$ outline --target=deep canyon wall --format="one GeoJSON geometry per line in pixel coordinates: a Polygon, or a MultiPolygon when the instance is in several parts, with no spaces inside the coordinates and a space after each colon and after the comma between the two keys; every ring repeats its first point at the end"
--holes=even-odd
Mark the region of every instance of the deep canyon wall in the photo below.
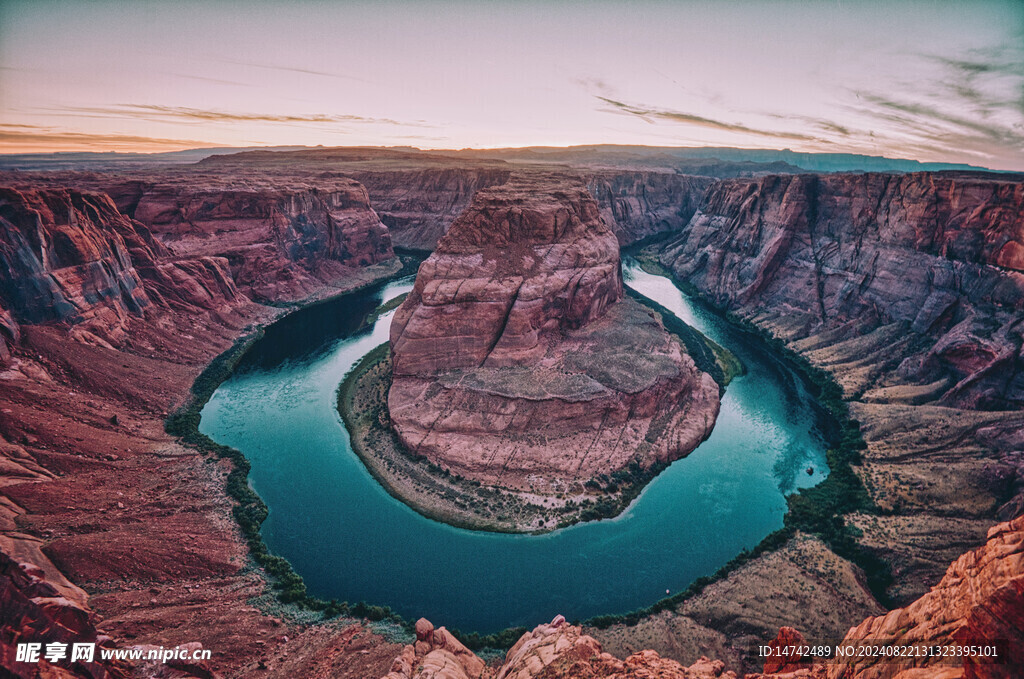
{"type": "MultiPolygon", "coordinates": [[[[343,290],[393,273],[390,222],[398,245],[431,248],[481,187],[503,184],[501,168],[466,174],[369,175],[381,169],[338,165],[244,175],[214,168],[98,174],[6,175],[0,199],[0,463],[2,645],[5,655],[28,629],[57,641],[71,634],[113,638],[117,646],[198,642],[218,651],[212,666],[175,668],[183,676],[384,676],[404,650],[360,625],[296,624],[251,603],[269,598],[264,578],[250,570],[225,491],[226,463],[209,462],[163,433],[163,417],[184,400],[202,367],[249,329],[279,313],[252,300],[279,303],[343,290]],[[403,195],[402,176],[416,189],[403,195]]],[[[671,233],[660,261],[711,301],[780,340],[839,379],[869,446],[855,470],[880,511],[851,513],[843,519],[861,532],[860,545],[891,563],[894,578],[887,595],[905,607],[886,615],[864,585],[863,572],[812,536],[801,535],[710,585],[699,595],[632,625],[580,630],[560,622],[531,633],[510,654],[504,676],[645,676],[723,676],[721,663],[694,664],[702,653],[750,669],[746,648],[789,624],[812,636],[889,636],[896,640],[909,629],[944,639],[947,618],[970,634],[1011,634],[1002,626],[1020,606],[1020,524],[993,531],[986,552],[957,557],[983,543],[992,524],[1024,510],[1021,344],[1024,183],[1018,178],[945,174],[772,176],[716,182],[678,174],[583,170],[568,173],[585,184],[621,244],[671,233]],[[562,638],[578,655],[553,653],[562,638]]],[[[75,669],[81,676],[120,676],[113,667],[75,669]]],[[[843,676],[873,676],[876,668],[850,667],[843,676]]],[[[412,650],[413,660],[438,650],[430,645],[412,650]]]]}

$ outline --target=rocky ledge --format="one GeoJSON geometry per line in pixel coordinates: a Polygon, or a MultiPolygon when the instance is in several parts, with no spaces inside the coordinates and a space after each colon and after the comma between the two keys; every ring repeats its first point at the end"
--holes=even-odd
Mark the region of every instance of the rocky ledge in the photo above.
{"type": "Polygon", "coordinates": [[[604,652],[599,642],[583,633],[580,627],[568,624],[562,616],[558,616],[550,623],[540,625],[526,634],[507,652],[504,663],[497,667],[490,667],[461,644],[443,627],[436,629],[428,620],[420,619],[416,624],[416,642],[405,647],[384,679],[542,679],[584,679],[602,677],[614,679],[735,679],[736,673],[724,670],[724,663],[701,658],[688,668],[675,661],[660,657],[656,652],[648,650],[636,653],[623,660],[604,652]]]}
{"type": "Polygon", "coordinates": [[[390,332],[394,376],[388,400],[393,425],[404,446],[453,473],[482,483],[524,490],[550,490],[634,465],[645,469],[687,455],[711,431],[719,406],[719,388],[711,376],[700,371],[678,341],[665,330],[656,314],[623,296],[618,244],[585,186],[533,175],[515,177],[503,186],[479,191],[470,208],[453,223],[432,256],[421,265],[414,289],[397,312],[390,332]]]}

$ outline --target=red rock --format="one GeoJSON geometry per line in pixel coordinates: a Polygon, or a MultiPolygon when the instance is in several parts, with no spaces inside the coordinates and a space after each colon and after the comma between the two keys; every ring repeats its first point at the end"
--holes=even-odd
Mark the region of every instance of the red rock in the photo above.
{"type": "Polygon", "coordinates": [[[355,171],[348,173],[366,187],[373,207],[392,234],[395,246],[416,250],[433,250],[452,222],[463,213],[478,190],[503,184],[511,177],[509,170],[501,168],[468,168],[443,166],[435,168],[427,168],[363,171],[355,171]]]}
{"type": "Polygon", "coordinates": [[[911,337],[906,347],[894,347],[886,358],[899,366],[894,378],[920,386],[948,380],[951,386],[940,398],[941,405],[1011,410],[1024,405],[1024,366],[1018,329],[1024,306],[1024,273],[1016,258],[1024,241],[1024,182],[1015,178],[962,176],[918,173],[903,175],[874,174],[792,175],[721,181],[710,189],[701,210],[663,252],[661,261],[719,305],[748,318],[757,318],[791,341],[826,332],[831,344],[861,336],[886,325],[901,324],[900,338],[911,337]]]}
{"type": "Polygon", "coordinates": [[[642,651],[622,660],[603,652],[600,643],[582,632],[580,627],[567,624],[561,615],[550,623],[541,625],[523,635],[506,654],[504,662],[496,668],[485,667],[480,659],[473,655],[447,653],[437,647],[414,652],[408,645],[394,661],[391,672],[383,679],[461,679],[465,677],[485,679],[597,679],[736,679],[735,673],[726,670],[722,662],[701,658],[688,668],[675,661],[663,658],[651,650],[642,651]]]}
{"type": "Polygon", "coordinates": [[[43,660],[35,664],[17,661],[17,643],[37,643],[45,645],[51,643],[95,643],[98,637],[93,614],[83,603],[60,596],[39,596],[39,592],[54,592],[66,586],[48,583],[43,572],[35,566],[18,564],[4,552],[0,552],[0,674],[21,679],[33,679],[40,676],[85,676],[97,679],[117,678],[131,676],[130,669],[123,663],[101,661],[98,655],[93,663],[78,662],[71,673],[72,663],[61,661],[55,666],[43,660]]]}
{"type": "Polygon", "coordinates": [[[578,328],[600,317],[608,305],[623,296],[617,243],[599,217],[596,204],[581,186],[565,190],[553,183],[541,188],[529,182],[479,192],[471,208],[457,219],[430,258],[420,268],[415,289],[396,314],[392,327],[395,375],[429,375],[441,369],[513,364],[524,357],[537,357],[543,352],[541,335],[560,330],[578,328]]]}
{"type": "Polygon", "coordinates": [[[767,645],[772,651],[765,661],[763,670],[765,674],[793,672],[801,668],[810,667],[810,663],[804,662],[803,656],[792,649],[802,647],[807,643],[802,634],[792,627],[782,627],[776,637],[767,645]]]}
{"type": "Polygon", "coordinates": [[[429,621],[424,618],[420,618],[415,624],[415,630],[417,641],[430,641],[433,637],[434,627],[429,621]]]}
{"type": "Polygon", "coordinates": [[[698,209],[706,190],[715,182],[712,178],[661,172],[634,172],[622,170],[605,170],[586,176],[587,187],[599,205],[602,218],[610,226],[623,247],[666,233],[679,231],[686,225],[698,209]]]}
{"type": "Polygon", "coordinates": [[[223,257],[229,261],[236,284],[258,298],[274,300],[303,298],[325,282],[342,275],[347,268],[364,266],[393,259],[390,233],[370,207],[365,187],[348,178],[323,178],[307,182],[252,174],[239,181],[238,176],[202,175],[159,177],[132,197],[133,216],[150,228],[167,248],[178,257],[223,257]]]}
{"type": "MultiPolygon", "coordinates": [[[[963,555],[950,566],[942,580],[926,594],[906,607],[892,610],[882,616],[868,618],[850,630],[841,643],[854,649],[862,645],[874,649],[892,647],[885,662],[878,662],[877,650],[824,664],[817,663],[807,671],[814,676],[826,676],[830,679],[915,679],[919,677],[1002,679],[1017,676],[1018,669],[1024,666],[1024,515],[996,526],[989,531],[987,544],[963,555]],[[933,648],[951,648],[958,646],[994,646],[999,652],[998,663],[976,655],[952,661],[938,653],[903,654],[900,658],[895,652],[902,647],[933,648]]],[[[786,667],[770,670],[766,662],[765,676],[792,671],[786,667]]],[[[795,639],[800,635],[787,632],[785,636],[795,639]]]]}
{"type": "Polygon", "coordinates": [[[20,341],[20,328],[9,311],[5,308],[0,300],[0,367],[4,366],[10,361],[11,355],[11,348],[20,341]]]}
{"type": "Polygon", "coordinates": [[[451,635],[443,626],[435,630],[431,622],[421,617],[416,624],[416,644],[404,646],[401,654],[392,662],[391,670],[383,679],[482,679],[487,676],[485,663],[451,635]]]}
{"type": "Polygon", "coordinates": [[[6,308],[19,322],[67,321],[104,340],[118,340],[123,337],[128,316],[141,314],[152,305],[120,232],[133,230],[129,220],[119,213],[108,197],[65,190],[21,191],[0,188],[0,287],[6,308]]]}
{"type": "Polygon", "coordinates": [[[600,217],[597,205],[581,185],[566,184],[564,178],[531,175],[479,193],[470,209],[455,221],[433,255],[421,265],[413,291],[397,311],[390,330],[394,378],[389,395],[390,417],[401,440],[411,449],[458,474],[484,482],[524,488],[565,479],[588,479],[638,462],[644,467],[686,455],[709,433],[718,409],[718,388],[710,376],[702,374],[655,317],[633,300],[623,300],[617,241],[600,217]],[[646,438],[657,421],[661,434],[646,438]]]}

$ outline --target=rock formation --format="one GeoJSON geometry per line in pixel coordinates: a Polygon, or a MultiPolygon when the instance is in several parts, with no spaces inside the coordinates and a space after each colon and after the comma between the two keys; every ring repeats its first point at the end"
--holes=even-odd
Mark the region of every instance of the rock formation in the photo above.
{"type": "Polygon", "coordinates": [[[602,219],[610,226],[623,247],[654,237],[679,231],[688,223],[701,204],[704,193],[715,182],[711,178],[660,172],[638,172],[606,170],[587,175],[585,180],[588,188],[600,207],[602,219]]]}
{"type": "Polygon", "coordinates": [[[43,659],[38,665],[16,661],[16,644],[22,642],[66,644],[69,650],[74,643],[92,643],[110,647],[112,639],[99,633],[95,627],[96,617],[88,606],[86,593],[66,580],[38,550],[33,544],[27,561],[20,561],[5,552],[16,553],[25,546],[0,537],[0,581],[0,654],[0,669],[5,670],[4,676],[20,679],[39,677],[87,676],[93,679],[112,679],[132,676],[131,668],[124,662],[102,660],[97,650],[92,659],[60,664],[72,667],[74,675],[63,674],[64,669],[43,659]],[[46,564],[46,570],[37,565],[46,564]]]}
{"type": "MultiPolygon", "coordinates": [[[[367,187],[373,207],[390,230],[396,246],[419,250],[433,250],[454,220],[466,210],[477,190],[503,185],[509,180],[512,171],[497,167],[475,166],[380,170],[356,170],[347,173],[367,187]]],[[[691,219],[712,179],[666,172],[605,170],[578,173],[599,206],[601,216],[623,246],[660,234],[679,230],[691,219]]],[[[576,182],[576,173],[567,170],[566,175],[576,182]]]]}
{"type": "MultiPolygon", "coordinates": [[[[954,664],[941,657],[920,657],[900,663],[909,677],[913,668],[931,668],[935,671],[957,665],[964,676],[980,679],[1013,676],[1013,672],[1024,667],[1024,515],[1014,520],[994,526],[988,531],[988,541],[983,547],[963,555],[950,566],[942,580],[929,592],[905,608],[892,610],[883,616],[866,619],[845,636],[844,644],[856,645],[860,643],[889,646],[996,645],[999,655],[998,662],[973,654],[954,664]]],[[[834,678],[879,679],[891,671],[875,658],[855,658],[828,668],[828,676],[834,678]]]]}
{"type": "MultiPolygon", "coordinates": [[[[51,180],[31,189],[20,175],[0,192],[0,619],[0,675],[114,677],[150,670],[164,676],[220,676],[204,663],[179,663],[146,669],[106,663],[17,663],[17,643],[86,642],[114,636],[120,649],[143,637],[153,645],[196,644],[196,630],[170,640],[161,633],[151,637],[143,630],[170,629],[193,617],[184,610],[204,609],[203,643],[231,649],[227,639],[244,626],[276,645],[273,622],[254,610],[231,610],[230,621],[218,619],[217,598],[233,606],[262,591],[264,583],[238,572],[243,552],[226,519],[230,512],[219,473],[196,451],[180,447],[163,430],[163,418],[189,394],[189,385],[206,363],[228,347],[249,323],[268,321],[278,311],[254,304],[236,288],[229,259],[201,253],[176,255],[142,224],[120,211],[108,195],[94,190],[106,177],[83,180],[89,190],[68,189],[51,180]],[[92,599],[68,580],[89,587],[100,580],[118,583],[92,599]],[[202,588],[175,588],[173,584],[199,577],[209,580],[202,588]],[[162,591],[161,606],[137,609],[162,591]],[[187,556],[178,551],[183,535],[190,536],[187,556]]],[[[353,287],[395,272],[395,266],[357,267],[348,263],[341,278],[320,284],[315,292],[353,287]]],[[[220,656],[218,666],[261,662],[257,647],[220,656]]],[[[339,641],[333,638],[292,654],[296,660],[339,641]]]]}
{"type": "Polygon", "coordinates": [[[722,662],[702,658],[687,668],[675,661],[662,658],[654,651],[642,651],[622,660],[602,651],[601,645],[593,638],[583,634],[580,627],[568,624],[562,616],[557,616],[551,623],[539,625],[531,632],[525,633],[506,654],[504,662],[499,667],[489,667],[455,640],[442,628],[435,632],[431,623],[422,619],[416,624],[417,644],[405,647],[384,679],[598,679],[736,679],[736,674],[725,670],[722,662]]]}
{"type": "Polygon", "coordinates": [[[9,311],[0,303],[0,369],[8,364],[11,357],[11,346],[17,343],[20,339],[20,328],[9,311]]]}
{"type": "Polygon", "coordinates": [[[66,191],[23,192],[3,188],[0,195],[0,295],[12,314],[23,322],[65,321],[94,330],[100,336],[115,337],[122,336],[128,314],[141,315],[151,302],[135,269],[120,231],[131,231],[132,227],[107,198],[66,191]]]}
{"type": "Polygon", "coordinates": [[[718,387],[709,375],[699,372],[687,354],[653,314],[631,300],[623,300],[617,240],[600,218],[597,204],[582,186],[530,176],[478,193],[471,207],[453,224],[432,256],[421,265],[414,289],[395,315],[391,330],[393,380],[389,396],[391,420],[406,447],[467,478],[524,489],[551,480],[587,479],[638,462],[643,468],[687,454],[709,433],[718,409],[718,387]]]}
{"type": "Polygon", "coordinates": [[[468,207],[477,190],[503,184],[510,178],[510,171],[502,168],[441,166],[434,168],[359,170],[348,173],[366,187],[374,209],[391,232],[395,246],[424,251],[433,250],[450,225],[468,207]]]}
{"type": "Polygon", "coordinates": [[[258,299],[298,299],[349,270],[393,259],[390,233],[370,207],[366,189],[352,179],[333,177],[312,181],[278,180],[257,175],[243,179],[218,175],[198,175],[144,185],[115,185],[111,188],[125,210],[148,227],[173,254],[183,257],[217,256],[228,259],[235,284],[258,299]]]}
{"type": "MultiPolygon", "coordinates": [[[[960,557],[950,566],[942,580],[926,594],[906,607],[892,610],[884,615],[868,618],[849,630],[841,644],[854,649],[861,647],[880,650],[823,663],[774,658],[766,661],[763,674],[747,675],[749,679],[813,677],[823,679],[916,679],[920,677],[940,677],[944,679],[1007,679],[1018,676],[1024,664],[1024,516],[990,528],[986,545],[960,557]],[[930,648],[951,648],[977,645],[995,648],[999,656],[995,658],[974,654],[943,656],[938,653],[895,655],[899,647],[930,648]]],[[[799,632],[791,628],[782,628],[777,638],[768,644],[774,648],[807,643],[799,632]]]]}
{"type": "Polygon", "coordinates": [[[71,328],[72,336],[96,344],[117,344],[126,340],[129,321],[174,306],[185,309],[231,309],[245,301],[240,299],[229,273],[227,260],[203,256],[187,260],[171,257],[143,226],[120,213],[108,196],[62,189],[27,191],[0,188],[0,308],[7,307],[0,317],[0,332],[5,346],[0,355],[9,355],[8,344],[19,340],[18,323],[62,322],[71,328]]]}
{"type": "Polygon", "coordinates": [[[827,330],[830,344],[875,332],[877,345],[867,351],[880,351],[886,329],[907,347],[886,349],[902,362],[888,368],[889,381],[877,380],[886,360],[872,360],[873,366],[848,379],[849,392],[858,393],[875,386],[919,386],[906,397],[999,410],[1024,405],[1024,364],[1021,357],[1021,321],[1024,307],[1024,185],[1020,181],[922,174],[902,175],[863,174],[822,176],[798,175],[721,182],[712,189],[699,213],[663,253],[662,260],[678,275],[704,290],[715,303],[749,317],[761,314],[778,334],[799,339],[827,330]]]}
{"type": "Polygon", "coordinates": [[[432,623],[422,618],[415,623],[416,642],[404,647],[401,654],[395,659],[391,670],[384,679],[410,679],[415,676],[424,679],[482,679],[485,675],[485,663],[469,650],[443,627],[435,629],[432,623]]]}

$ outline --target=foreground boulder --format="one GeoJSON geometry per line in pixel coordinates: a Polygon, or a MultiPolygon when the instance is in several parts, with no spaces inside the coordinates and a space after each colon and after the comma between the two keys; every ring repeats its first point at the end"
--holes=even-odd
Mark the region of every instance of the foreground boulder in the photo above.
{"type": "Polygon", "coordinates": [[[478,193],[471,207],[455,221],[430,258],[420,268],[414,289],[396,313],[391,329],[393,379],[388,401],[392,422],[404,446],[455,473],[485,483],[525,489],[592,477],[637,464],[644,468],[688,454],[710,431],[719,407],[719,388],[710,376],[698,370],[678,341],[666,331],[655,314],[632,300],[624,300],[617,239],[601,218],[597,204],[582,185],[530,175],[478,193]]]}
{"type": "Polygon", "coordinates": [[[562,616],[558,616],[550,623],[541,625],[523,635],[507,653],[504,662],[496,667],[488,667],[478,657],[467,651],[442,628],[436,631],[428,621],[421,619],[416,625],[417,643],[406,647],[394,663],[392,670],[384,679],[594,679],[599,678],[611,679],[735,679],[735,673],[725,670],[722,662],[702,658],[688,668],[675,661],[663,658],[653,651],[642,651],[622,660],[602,651],[600,643],[582,632],[581,627],[568,624],[562,616]]]}

